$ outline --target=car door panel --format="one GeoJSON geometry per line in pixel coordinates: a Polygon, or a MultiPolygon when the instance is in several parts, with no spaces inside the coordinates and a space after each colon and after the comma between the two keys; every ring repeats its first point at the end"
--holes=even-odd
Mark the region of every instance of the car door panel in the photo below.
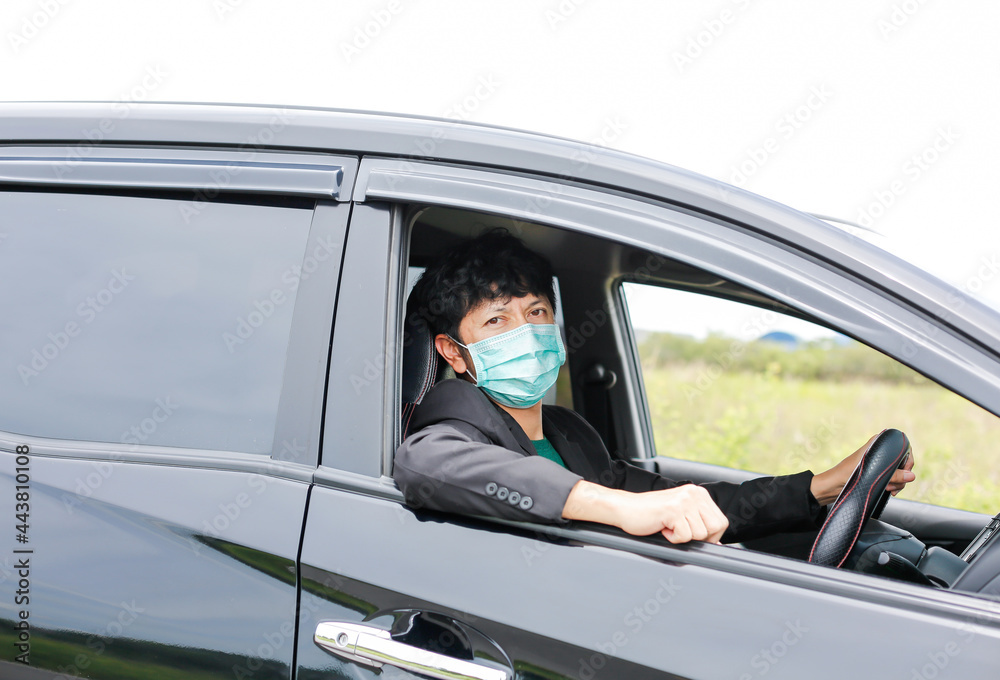
{"type": "MultiPolygon", "coordinates": [[[[579,571],[600,578],[574,556],[576,549],[517,533],[510,534],[449,517],[419,515],[392,500],[368,498],[336,489],[317,487],[311,499],[302,557],[303,595],[300,618],[299,677],[323,677],[323,672],[334,673],[333,677],[368,677],[369,671],[355,667],[346,671],[345,662],[320,648],[311,637],[319,620],[367,622],[389,626],[387,615],[400,610],[431,612],[471,627],[492,640],[508,657],[521,678],[574,677],[590,664],[587,637],[609,624],[601,598],[592,595],[569,608],[566,604],[578,598],[573,588],[589,581],[579,571]],[[552,569],[572,569],[574,577],[554,578],[552,569]],[[550,550],[569,550],[563,559],[551,559],[550,550]],[[341,546],[364,546],[363,550],[341,550],[341,546]],[[547,560],[550,566],[542,570],[537,565],[547,560]]],[[[669,677],[607,654],[596,662],[611,677],[669,677]]]]}
{"type": "MultiPolygon", "coordinates": [[[[991,628],[981,627],[974,609],[957,604],[971,598],[949,594],[948,603],[928,604],[923,589],[888,581],[867,585],[864,577],[761,554],[751,566],[739,562],[747,553],[736,548],[694,545],[686,547],[647,546],[641,555],[605,545],[587,533],[499,525],[411,511],[397,502],[321,487],[314,490],[303,548],[303,599],[299,661],[302,673],[345,672],[342,660],[332,659],[306,636],[320,620],[365,621],[400,608],[433,611],[469,624],[493,640],[528,677],[681,677],[685,678],[754,677],[766,669],[769,677],[795,678],[816,674],[815,659],[829,657],[823,674],[848,674],[862,658],[875,676],[892,673],[901,658],[919,660],[943,640],[962,640],[963,654],[951,663],[972,673],[990,663],[1000,638],[994,615],[991,628]],[[922,610],[944,615],[932,623],[914,614],[922,610]],[[879,630],[881,635],[859,640],[856,630],[879,630]],[[850,659],[830,651],[851,649],[850,659]],[[364,550],[344,550],[342,546],[364,546],[364,550]]],[[[642,552],[641,542],[613,537],[628,544],[642,552]]]]}
{"type": "MultiPolygon", "coordinates": [[[[0,600],[9,606],[16,602],[18,590],[26,591],[20,611],[30,612],[30,665],[71,676],[105,677],[122,667],[135,677],[183,677],[184,669],[200,669],[205,677],[232,677],[235,668],[266,670],[270,676],[290,676],[296,598],[296,554],[308,483],[265,474],[107,461],[86,461],[31,455],[30,467],[30,534],[22,547],[32,551],[11,556],[30,561],[26,585],[10,563],[4,563],[0,600]]],[[[6,471],[15,469],[14,454],[1,454],[0,498],[6,516],[13,517],[16,479],[6,471]]],[[[4,622],[4,664],[14,662],[16,631],[4,622]]]]}

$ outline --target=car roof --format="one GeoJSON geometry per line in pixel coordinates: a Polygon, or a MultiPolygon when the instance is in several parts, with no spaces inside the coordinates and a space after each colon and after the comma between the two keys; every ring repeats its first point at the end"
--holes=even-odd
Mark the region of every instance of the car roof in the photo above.
{"type": "Polygon", "coordinates": [[[1000,312],[909,263],[827,222],[747,191],[665,163],[579,141],[496,126],[449,119],[351,110],[231,104],[91,102],[15,102],[0,104],[0,145],[101,143],[118,145],[147,144],[264,148],[400,158],[497,168],[608,188],[676,206],[731,223],[779,242],[788,250],[807,251],[832,266],[844,269],[899,299],[918,306],[936,323],[956,330],[998,357],[995,339],[1000,336],[1000,312]],[[260,136],[265,129],[278,130],[266,145],[260,136]]]}

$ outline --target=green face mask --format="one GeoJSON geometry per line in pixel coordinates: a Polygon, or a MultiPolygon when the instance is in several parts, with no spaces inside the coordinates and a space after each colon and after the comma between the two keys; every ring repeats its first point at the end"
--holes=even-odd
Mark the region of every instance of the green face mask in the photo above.
{"type": "Polygon", "coordinates": [[[538,324],[526,323],[512,330],[467,346],[454,341],[468,350],[473,360],[476,384],[497,403],[513,408],[527,408],[539,402],[550,387],[555,383],[559,369],[565,361],[566,353],[558,328],[555,324],[538,324]]]}

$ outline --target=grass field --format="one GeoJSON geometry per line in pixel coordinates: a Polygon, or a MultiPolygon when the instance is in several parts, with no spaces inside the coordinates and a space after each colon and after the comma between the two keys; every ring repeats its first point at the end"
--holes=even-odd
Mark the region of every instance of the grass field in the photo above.
{"type": "Polygon", "coordinates": [[[771,474],[782,474],[808,469],[818,472],[837,462],[884,428],[895,427],[905,432],[912,442],[918,477],[899,497],[992,514],[1000,511],[1000,419],[936,385],[914,377],[886,380],[871,380],[841,375],[834,379],[804,378],[786,374],[779,363],[762,371],[724,370],[719,362],[677,361],[651,355],[645,342],[644,374],[658,454],[771,474]]]}

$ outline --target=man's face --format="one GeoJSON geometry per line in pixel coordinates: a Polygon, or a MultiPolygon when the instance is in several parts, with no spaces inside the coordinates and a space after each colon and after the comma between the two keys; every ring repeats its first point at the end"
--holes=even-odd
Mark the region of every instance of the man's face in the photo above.
{"type": "Polygon", "coordinates": [[[470,311],[463,319],[459,326],[459,340],[467,345],[513,330],[526,323],[547,324],[554,323],[554,315],[551,306],[545,297],[528,294],[528,296],[512,298],[508,300],[487,301],[470,311]]]}
{"type": "MultiPolygon", "coordinates": [[[[508,300],[499,300],[487,301],[470,311],[459,324],[457,340],[467,345],[516,329],[526,323],[545,324],[555,323],[553,309],[546,297],[530,294],[523,297],[515,297],[508,300]]],[[[436,336],[435,342],[439,352],[459,375],[467,371],[474,371],[468,360],[468,355],[445,334],[436,336]]]]}

